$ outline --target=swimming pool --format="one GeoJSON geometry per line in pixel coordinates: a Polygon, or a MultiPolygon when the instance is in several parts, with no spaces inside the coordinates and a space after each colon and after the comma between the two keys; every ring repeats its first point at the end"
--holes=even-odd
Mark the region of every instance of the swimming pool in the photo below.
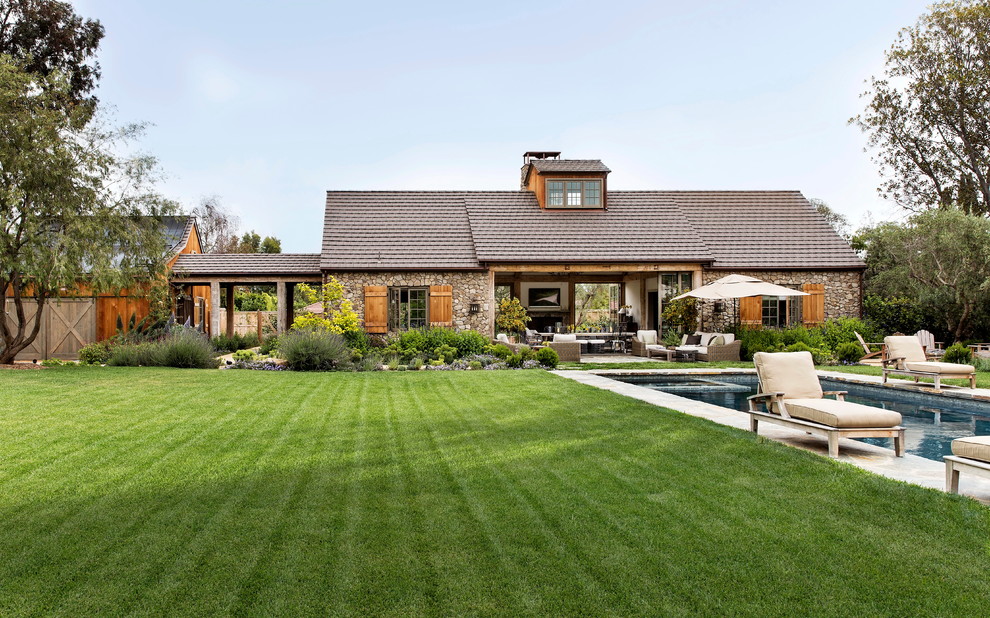
{"type": "MultiPolygon", "coordinates": [[[[990,403],[977,401],[955,400],[936,395],[857,384],[821,378],[823,390],[838,390],[849,391],[845,400],[899,412],[902,416],[906,435],[906,452],[937,461],[951,453],[951,441],[956,438],[977,435],[990,435],[990,403]]],[[[613,379],[682,396],[686,398],[741,411],[748,410],[747,397],[756,393],[756,376],[751,374],[686,376],[641,374],[637,375],[608,375],[613,379]]],[[[892,440],[885,438],[860,438],[863,442],[892,448],[892,440]]]]}

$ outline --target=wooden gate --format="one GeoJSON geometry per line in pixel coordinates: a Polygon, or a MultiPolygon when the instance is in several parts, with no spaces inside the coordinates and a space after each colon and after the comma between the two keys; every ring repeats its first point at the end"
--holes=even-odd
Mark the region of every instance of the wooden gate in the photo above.
{"type": "MultiPolygon", "coordinates": [[[[42,360],[52,358],[65,360],[78,358],[78,352],[84,345],[96,341],[96,318],[95,303],[93,299],[65,299],[58,301],[48,301],[41,316],[42,322],[41,330],[33,343],[17,355],[16,360],[42,360]]],[[[35,303],[25,303],[25,312],[28,317],[28,328],[33,328],[36,309],[35,303]]],[[[8,324],[14,325],[15,321],[12,303],[8,298],[7,309],[8,324]]]]}

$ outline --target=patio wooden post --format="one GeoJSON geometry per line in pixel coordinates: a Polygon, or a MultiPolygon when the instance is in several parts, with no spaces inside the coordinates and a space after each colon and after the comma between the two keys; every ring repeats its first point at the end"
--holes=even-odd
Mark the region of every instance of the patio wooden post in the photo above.
{"type": "Polygon", "coordinates": [[[283,280],[276,282],[277,308],[277,332],[280,334],[286,331],[288,320],[288,308],[289,304],[286,297],[286,284],[283,280]]]}
{"type": "Polygon", "coordinates": [[[234,285],[230,284],[226,286],[226,335],[230,338],[234,333],[234,307],[235,303],[234,294],[234,285]]]}
{"type": "Polygon", "coordinates": [[[219,333],[220,329],[219,317],[220,303],[220,281],[215,279],[210,281],[210,305],[209,328],[208,335],[212,337],[219,333]]]}

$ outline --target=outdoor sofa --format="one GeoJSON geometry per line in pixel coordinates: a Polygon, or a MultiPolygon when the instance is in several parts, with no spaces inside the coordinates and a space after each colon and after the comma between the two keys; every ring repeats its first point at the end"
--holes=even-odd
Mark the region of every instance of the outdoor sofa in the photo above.
{"type": "Polygon", "coordinates": [[[735,339],[735,335],[731,333],[703,332],[696,332],[693,336],[683,335],[682,344],[675,349],[679,351],[692,351],[696,353],[697,360],[706,362],[729,361],[740,361],[741,341],[735,339]],[[688,344],[689,337],[699,337],[698,344],[688,344]]]}
{"type": "Polygon", "coordinates": [[[920,377],[929,377],[934,379],[934,388],[936,392],[941,391],[941,378],[968,379],[970,383],[970,388],[975,388],[975,369],[972,365],[940,362],[928,360],[925,349],[917,338],[911,334],[907,336],[887,336],[884,340],[884,350],[882,383],[886,383],[890,374],[912,376],[917,384],[920,377]]]}
{"type": "Polygon", "coordinates": [[[900,425],[902,416],[897,412],[844,401],[845,391],[823,391],[810,352],[770,353],[759,352],[754,355],[754,363],[758,377],[759,393],[749,397],[750,430],[757,433],[760,420],[828,438],[829,457],[838,458],[839,437],[893,437],[895,454],[899,457],[904,456],[905,430],[900,425]],[[833,395],[836,399],[826,399],[825,395],[833,395]],[[766,411],[760,410],[760,404],[765,405],[766,411]]]}
{"type": "Polygon", "coordinates": [[[954,439],[951,445],[953,455],[944,456],[946,479],[946,491],[950,493],[958,493],[959,475],[961,469],[983,476],[990,477],[990,436],[974,436],[954,439]]]}

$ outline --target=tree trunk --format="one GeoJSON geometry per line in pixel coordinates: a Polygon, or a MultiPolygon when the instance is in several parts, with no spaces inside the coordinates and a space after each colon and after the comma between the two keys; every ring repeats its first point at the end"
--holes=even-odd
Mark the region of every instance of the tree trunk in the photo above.
{"type": "Polygon", "coordinates": [[[31,300],[36,300],[37,304],[33,328],[25,335],[26,327],[23,308],[23,298],[18,294],[21,290],[20,286],[15,286],[13,300],[16,310],[16,334],[11,333],[6,316],[6,304],[8,298],[4,297],[0,303],[0,317],[5,323],[2,331],[4,348],[0,351],[0,364],[12,364],[17,355],[35,341],[40,332],[41,324],[41,318],[47,297],[43,294],[31,300]]]}

